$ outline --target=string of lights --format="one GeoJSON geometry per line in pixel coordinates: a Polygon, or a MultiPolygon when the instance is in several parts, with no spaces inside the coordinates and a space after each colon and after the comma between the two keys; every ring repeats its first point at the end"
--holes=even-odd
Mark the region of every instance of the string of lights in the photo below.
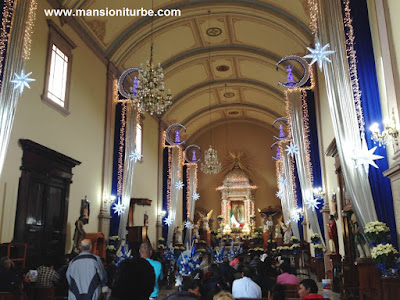
{"type": "Polygon", "coordinates": [[[310,21],[310,27],[311,31],[314,36],[317,35],[318,31],[318,5],[317,0],[308,0],[309,13],[310,21]]]}
{"type": "Polygon", "coordinates": [[[362,108],[361,101],[361,93],[359,85],[358,73],[357,68],[357,59],[356,52],[354,48],[354,43],[355,39],[353,25],[352,26],[351,10],[349,4],[350,0],[343,0],[344,8],[344,16],[343,20],[345,29],[346,37],[346,51],[349,64],[350,77],[357,116],[360,131],[363,135],[365,131],[365,125],[362,108]]]}
{"type": "MultiPolygon", "coordinates": [[[[0,79],[2,74],[3,69],[4,55],[8,41],[9,35],[9,30],[11,26],[11,22],[13,13],[14,4],[14,0],[6,0],[3,7],[2,16],[2,21],[0,33],[0,79]]],[[[1,80],[0,82],[0,89],[1,87],[1,80]]]]}
{"type": "Polygon", "coordinates": [[[309,169],[310,180],[311,182],[311,186],[313,186],[313,177],[312,164],[310,154],[311,153],[310,146],[309,131],[310,133],[309,124],[309,118],[307,100],[307,92],[306,90],[302,90],[302,95],[301,93],[302,101],[303,115],[304,137],[305,151],[305,155],[306,163],[309,169]]]}
{"type": "Polygon", "coordinates": [[[31,41],[32,43],[31,37],[33,30],[34,23],[36,19],[36,16],[37,4],[36,0],[31,0],[30,3],[26,24],[24,36],[23,49],[23,53],[22,55],[25,60],[27,60],[30,58],[31,46],[31,41]]]}
{"type": "Polygon", "coordinates": [[[126,117],[126,102],[122,102],[121,122],[120,135],[119,143],[118,156],[118,160],[117,191],[117,197],[122,196],[123,176],[123,172],[124,166],[123,157],[125,142],[126,117]]]}
{"type": "Polygon", "coordinates": [[[168,168],[167,187],[167,192],[166,190],[167,196],[167,208],[168,214],[169,214],[171,206],[171,190],[170,192],[171,186],[172,167],[172,148],[168,147],[168,168]]]}

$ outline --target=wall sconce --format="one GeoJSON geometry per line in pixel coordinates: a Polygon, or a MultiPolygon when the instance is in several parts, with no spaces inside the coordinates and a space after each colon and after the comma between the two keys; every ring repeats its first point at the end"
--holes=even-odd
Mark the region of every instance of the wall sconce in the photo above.
{"type": "Polygon", "coordinates": [[[323,187],[317,187],[319,188],[314,188],[313,190],[313,194],[315,198],[320,200],[324,199],[325,195],[325,193],[322,188],[323,187]]]}
{"type": "Polygon", "coordinates": [[[379,128],[379,124],[377,123],[373,123],[368,129],[372,132],[371,137],[375,145],[378,141],[378,145],[381,146],[385,147],[386,144],[393,138],[395,142],[396,146],[398,146],[398,135],[399,133],[396,127],[396,121],[394,112],[394,108],[393,107],[392,114],[392,119],[390,120],[386,120],[383,122],[384,126],[385,129],[381,133],[379,128]]]}
{"type": "Polygon", "coordinates": [[[103,198],[104,203],[111,205],[115,201],[116,197],[115,195],[109,195],[105,194],[104,193],[103,198]]]}

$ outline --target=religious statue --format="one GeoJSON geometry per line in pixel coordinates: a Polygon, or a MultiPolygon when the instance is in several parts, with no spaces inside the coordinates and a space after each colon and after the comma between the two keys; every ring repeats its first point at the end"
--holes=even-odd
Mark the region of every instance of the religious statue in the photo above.
{"type": "Polygon", "coordinates": [[[281,228],[280,224],[276,224],[275,229],[275,238],[282,238],[281,228]]]}
{"type": "Polygon", "coordinates": [[[351,216],[351,224],[354,238],[354,242],[357,249],[358,254],[358,258],[362,258],[371,257],[371,253],[370,252],[369,247],[366,242],[365,239],[359,230],[359,227],[357,219],[354,213],[351,216]]]}
{"type": "Polygon", "coordinates": [[[192,236],[196,244],[198,242],[200,238],[199,234],[200,224],[202,219],[201,218],[196,222],[198,223],[195,223],[191,221],[191,222],[193,225],[193,227],[192,236]]]}
{"type": "Polygon", "coordinates": [[[175,137],[174,142],[175,144],[179,144],[181,142],[180,139],[180,130],[175,130],[175,137]]]}
{"type": "Polygon", "coordinates": [[[287,226],[284,222],[280,222],[280,225],[284,233],[283,240],[283,241],[285,244],[289,244],[290,243],[290,239],[292,235],[291,230],[291,224],[290,222],[287,226]]]}
{"type": "Polygon", "coordinates": [[[333,242],[334,247],[334,251],[330,251],[333,252],[334,254],[338,254],[339,248],[339,244],[338,237],[337,228],[334,215],[330,215],[329,230],[328,232],[330,240],[334,241],[333,242]]]}
{"type": "Polygon", "coordinates": [[[245,223],[243,207],[243,204],[233,204],[232,207],[232,212],[231,221],[232,227],[241,227],[239,226],[245,223]]]}
{"type": "Polygon", "coordinates": [[[85,198],[81,200],[81,203],[80,216],[76,222],[75,223],[75,229],[73,237],[73,247],[71,252],[76,254],[79,253],[79,244],[81,240],[85,238],[86,234],[86,233],[83,227],[84,225],[88,224],[89,220],[90,208],[90,203],[86,195],[85,198]]]}
{"type": "Polygon", "coordinates": [[[182,225],[176,226],[175,227],[175,236],[174,243],[175,245],[180,244],[180,245],[183,244],[183,231],[185,223],[180,224],[182,225]]]}
{"type": "Polygon", "coordinates": [[[201,212],[199,212],[202,222],[203,222],[202,227],[203,231],[208,232],[210,231],[209,222],[209,221],[211,218],[213,211],[212,209],[205,217],[201,212]]]}

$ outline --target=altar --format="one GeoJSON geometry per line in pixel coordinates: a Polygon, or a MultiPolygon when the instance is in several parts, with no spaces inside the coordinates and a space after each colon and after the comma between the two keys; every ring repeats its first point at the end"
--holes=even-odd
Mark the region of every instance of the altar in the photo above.
{"type": "Polygon", "coordinates": [[[252,223],[251,216],[255,216],[254,193],[258,187],[252,184],[247,174],[236,165],[225,177],[221,186],[217,187],[217,191],[221,191],[222,196],[221,199],[221,214],[223,218],[224,232],[226,234],[232,231],[238,232],[249,235],[252,223]]]}

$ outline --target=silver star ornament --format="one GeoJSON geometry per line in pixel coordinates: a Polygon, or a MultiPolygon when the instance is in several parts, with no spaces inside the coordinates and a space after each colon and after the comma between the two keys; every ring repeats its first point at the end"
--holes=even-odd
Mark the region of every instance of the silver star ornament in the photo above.
{"type": "Polygon", "coordinates": [[[15,76],[13,80],[9,81],[15,84],[14,87],[14,89],[20,89],[20,93],[21,95],[25,87],[30,88],[29,83],[30,82],[34,81],[36,80],[28,77],[33,73],[31,72],[27,74],[24,73],[24,71],[23,69],[19,75],[15,73],[14,74],[15,76]]]}
{"type": "Polygon", "coordinates": [[[181,190],[184,186],[183,182],[179,180],[179,182],[178,180],[175,184],[175,188],[179,190],[181,190]]]}
{"type": "Polygon", "coordinates": [[[302,58],[310,58],[312,59],[310,63],[310,65],[314,64],[316,61],[318,64],[318,68],[319,66],[320,71],[322,71],[322,68],[326,61],[331,63],[331,61],[328,57],[328,56],[336,52],[332,50],[326,50],[330,47],[329,43],[321,47],[321,45],[318,39],[316,39],[315,45],[315,49],[308,47],[307,48],[311,53],[307,55],[306,55],[302,58]]]}
{"type": "Polygon", "coordinates": [[[137,150],[138,149],[134,149],[136,150],[129,155],[130,160],[135,162],[136,164],[136,162],[141,160],[142,156],[137,150]]]}
{"type": "Polygon", "coordinates": [[[290,142],[290,145],[286,146],[286,147],[285,151],[292,156],[290,157],[294,157],[294,155],[299,153],[299,147],[292,142],[290,142]]]}
{"type": "Polygon", "coordinates": [[[369,170],[369,165],[371,165],[375,167],[375,168],[379,168],[374,161],[374,160],[381,159],[384,157],[379,155],[374,154],[375,150],[376,150],[377,146],[376,146],[369,150],[365,140],[366,139],[362,139],[362,143],[361,148],[358,152],[353,158],[355,162],[355,167],[358,168],[358,167],[363,166],[363,167],[367,175],[369,170]]]}
{"type": "Polygon", "coordinates": [[[115,203],[113,207],[114,213],[117,213],[118,215],[119,216],[124,213],[125,209],[124,205],[122,204],[120,200],[116,203],[115,203]]]}
{"type": "Polygon", "coordinates": [[[164,219],[164,223],[169,226],[171,226],[174,220],[170,214],[168,217],[164,219]]]}

